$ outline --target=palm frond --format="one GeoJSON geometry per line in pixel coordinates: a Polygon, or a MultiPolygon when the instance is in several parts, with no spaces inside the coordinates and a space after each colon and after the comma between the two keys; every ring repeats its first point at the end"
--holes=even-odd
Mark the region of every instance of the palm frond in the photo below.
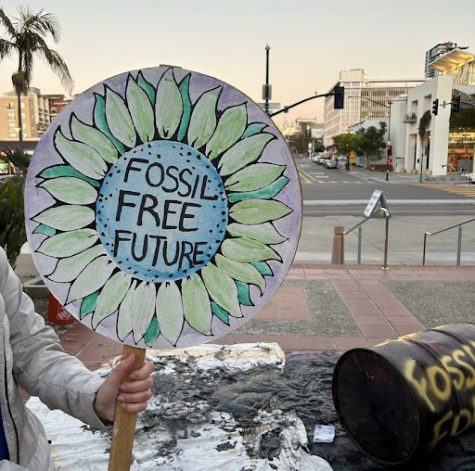
{"type": "Polygon", "coordinates": [[[5,13],[3,9],[4,8],[0,8],[0,23],[7,31],[10,37],[13,38],[16,36],[16,31],[10,19],[5,13]]]}
{"type": "Polygon", "coordinates": [[[12,55],[15,49],[14,44],[6,39],[0,38],[0,59],[2,59],[11,55],[12,55]]]}

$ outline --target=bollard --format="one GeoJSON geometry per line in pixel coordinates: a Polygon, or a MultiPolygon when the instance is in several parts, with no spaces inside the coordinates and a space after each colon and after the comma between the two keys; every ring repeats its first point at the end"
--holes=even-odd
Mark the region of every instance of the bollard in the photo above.
{"type": "Polygon", "coordinates": [[[441,326],[391,340],[367,349],[362,348],[350,350],[343,354],[335,368],[332,387],[335,406],[342,424],[359,449],[375,460],[386,465],[399,465],[406,464],[421,454],[427,453],[450,438],[458,435],[475,425],[475,324],[462,323],[441,326]]]}
{"type": "Polygon", "coordinates": [[[334,231],[332,254],[331,263],[334,264],[344,264],[344,226],[335,226],[334,231]]]}

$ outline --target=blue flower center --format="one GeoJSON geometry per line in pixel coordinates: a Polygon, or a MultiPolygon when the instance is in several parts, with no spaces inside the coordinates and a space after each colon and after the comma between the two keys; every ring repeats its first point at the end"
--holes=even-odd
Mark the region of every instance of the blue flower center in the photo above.
{"type": "Polygon", "coordinates": [[[222,180],[212,163],[202,154],[188,145],[173,141],[152,141],[136,147],[117,159],[103,180],[96,205],[96,224],[102,243],[109,254],[123,271],[144,281],[159,282],[182,279],[198,271],[212,259],[224,238],[228,220],[228,203],[222,180]]]}

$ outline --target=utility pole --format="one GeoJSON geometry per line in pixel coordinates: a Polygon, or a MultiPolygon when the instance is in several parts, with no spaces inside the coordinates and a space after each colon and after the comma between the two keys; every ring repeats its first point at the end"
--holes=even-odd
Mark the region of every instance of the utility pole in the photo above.
{"type": "Polygon", "coordinates": [[[269,58],[270,48],[268,44],[267,44],[265,48],[266,52],[266,73],[265,84],[263,85],[262,94],[262,98],[264,99],[265,105],[264,109],[266,114],[269,115],[269,101],[272,97],[271,89],[271,85],[269,83],[269,58]]]}

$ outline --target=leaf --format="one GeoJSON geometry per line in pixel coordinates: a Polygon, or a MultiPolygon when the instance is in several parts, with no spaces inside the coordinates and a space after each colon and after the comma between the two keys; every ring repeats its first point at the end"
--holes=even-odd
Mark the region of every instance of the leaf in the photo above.
{"type": "Polygon", "coordinates": [[[120,271],[112,276],[106,283],[100,293],[92,319],[91,324],[93,329],[95,330],[100,322],[117,310],[127,292],[131,282],[131,278],[120,271]]]}
{"type": "Polygon", "coordinates": [[[152,318],[155,314],[156,294],[155,283],[141,283],[137,288],[134,295],[135,297],[134,310],[132,315],[134,339],[136,343],[142,338],[152,318]]]}
{"type": "Polygon", "coordinates": [[[228,201],[232,203],[248,199],[271,199],[277,195],[287,184],[291,180],[287,177],[281,176],[271,184],[261,189],[249,192],[244,192],[230,193],[228,196],[228,201]]]}
{"type": "Polygon", "coordinates": [[[225,257],[219,254],[216,254],[215,261],[217,266],[225,271],[230,276],[234,279],[244,283],[250,283],[258,286],[262,292],[265,290],[265,281],[257,269],[250,264],[238,262],[225,257]]]}
{"type": "Polygon", "coordinates": [[[128,76],[126,91],[126,96],[128,108],[136,131],[143,143],[153,140],[155,132],[154,112],[146,92],[137,84],[131,75],[128,76]]]}
{"type": "Polygon", "coordinates": [[[172,282],[168,283],[163,283],[158,290],[156,302],[156,314],[160,323],[162,336],[170,343],[175,346],[182,331],[184,323],[183,305],[180,291],[176,283],[172,282]]]}
{"type": "Polygon", "coordinates": [[[72,284],[68,294],[67,303],[80,299],[102,288],[109,278],[114,270],[115,266],[111,259],[107,256],[100,256],[95,259],[83,270],[72,284]]]}
{"type": "Polygon", "coordinates": [[[228,108],[224,111],[219,120],[215,131],[213,135],[206,145],[206,154],[210,160],[212,160],[232,146],[242,135],[246,127],[247,121],[247,115],[246,104],[242,104],[228,108]]]}
{"type": "Polygon", "coordinates": [[[258,122],[256,122],[248,125],[242,137],[244,139],[253,135],[261,133],[266,126],[267,128],[267,124],[258,122]]]}
{"type": "Polygon", "coordinates": [[[79,178],[83,180],[96,187],[100,187],[100,183],[96,180],[93,179],[86,176],[69,165],[58,165],[50,167],[43,170],[38,176],[45,179],[60,177],[66,176],[79,178]]]}
{"type": "Polygon", "coordinates": [[[100,255],[105,255],[106,253],[102,245],[96,245],[85,250],[73,256],[59,260],[53,272],[46,276],[51,280],[57,282],[70,282],[77,278],[78,276],[89,263],[100,255]]]}
{"type": "Polygon", "coordinates": [[[71,119],[71,133],[74,139],[90,146],[106,161],[112,163],[117,159],[118,154],[117,150],[109,138],[96,128],[86,124],[78,119],[76,115],[73,112],[71,119]]]}
{"type": "Polygon", "coordinates": [[[111,132],[106,119],[105,102],[104,97],[98,94],[94,94],[95,98],[94,113],[94,122],[95,126],[103,132],[111,141],[119,152],[121,154],[125,153],[125,148],[123,144],[117,139],[113,136],[111,132]]]}
{"type": "Polygon", "coordinates": [[[117,320],[117,334],[118,338],[122,341],[132,332],[133,326],[133,315],[135,311],[135,290],[137,285],[137,281],[133,280],[131,285],[121,304],[119,308],[119,312],[117,320]]]}
{"type": "Polygon", "coordinates": [[[84,298],[81,302],[79,317],[80,321],[81,320],[87,315],[93,312],[95,308],[98,296],[99,296],[99,291],[96,291],[96,292],[89,295],[84,298]]]}
{"type": "Polygon", "coordinates": [[[194,273],[189,279],[184,279],[182,282],[182,294],[184,314],[185,319],[192,328],[205,335],[212,335],[211,329],[212,313],[208,294],[203,282],[198,274],[194,273]]]}
{"type": "Polygon", "coordinates": [[[155,106],[156,125],[161,138],[166,139],[170,139],[176,132],[181,120],[183,111],[183,104],[181,94],[173,76],[172,69],[168,69],[162,77],[158,85],[155,106]]]}
{"type": "Polygon", "coordinates": [[[38,224],[33,231],[33,234],[40,234],[48,236],[52,236],[56,234],[57,231],[51,227],[47,225],[43,224],[38,224]]]}
{"type": "Polygon", "coordinates": [[[228,239],[224,240],[221,246],[221,250],[224,256],[235,261],[244,263],[256,261],[273,260],[281,261],[280,255],[271,248],[266,245],[254,240],[243,238],[238,238],[234,239],[228,239]]]}
{"type": "Polygon", "coordinates": [[[130,148],[134,147],[136,142],[136,134],[132,119],[125,103],[121,96],[106,86],[105,101],[105,114],[108,126],[112,135],[116,137],[121,143],[130,148]]]}
{"type": "Polygon", "coordinates": [[[212,313],[217,317],[224,323],[229,326],[230,324],[229,317],[229,313],[228,313],[217,304],[215,302],[211,302],[211,305],[212,313]]]}
{"type": "Polygon", "coordinates": [[[218,165],[220,169],[220,175],[225,176],[232,174],[260,158],[266,145],[271,141],[275,139],[275,135],[265,133],[249,137],[238,142],[232,147],[224,153],[218,165]]]}
{"type": "Polygon", "coordinates": [[[89,146],[80,142],[67,139],[58,128],[54,136],[54,144],[59,154],[78,171],[87,176],[96,180],[102,179],[106,173],[107,166],[103,158],[93,149],[89,146]]]}
{"type": "Polygon", "coordinates": [[[210,296],[215,302],[229,313],[232,317],[241,317],[243,316],[241,312],[237,297],[237,289],[234,280],[223,270],[210,263],[201,269],[201,275],[207,290],[210,296]]]}
{"type": "MultiPolygon", "coordinates": [[[[33,217],[32,220],[33,220],[47,226],[51,229],[55,229],[63,231],[69,231],[86,227],[95,220],[95,213],[93,209],[84,206],[76,205],[61,205],[63,206],[52,207],[45,210],[33,217]]],[[[50,233],[45,235],[54,235],[50,233]]]]}
{"type": "Polygon", "coordinates": [[[236,281],[236,285],[238,294],[238,299],[240,304],[248,306],[254,306],[254,304],[251,299],[250,296],[250,288],[248,284],[238,281],[236,281]]]}
{"type": "Polygon", "coordinates": [[[160,326],[158,319],[154,316],[151,320],[144,335],[144,343],[150,347],[152,347],[154,342],[159,336],[161,331],[160,326]]]}
{"type": "Polygon", "coordinates": [[[233,205],[230,210],[229,214],[236,222],[244,224],[259,224],[279,219],[284,217],[293,211],[293,210],[280,201],[268,200],[262,200],[248,199],[250,200],[241,201],[233,205]]]}
{"type": "Polygon", "coordinates": [[[148,97],[151,104],[155,103],[156,96],[155,89],[144,77],[141,71],[140,71],[137,76],[137,82],[140,87],[146,92],[148,97]]]}
{"type": "Polygon", "coordinates": [[[265,262],[251,262],[251,265],[257,269],[261,275],[266,276],[273,276],[273,272],[270,266],[265,262]]]}
{"type": "Polygon", "coordinates": [[[38,185],[48,191],[54,198],[60,201],[71,204],[87,205],[95,202],[97,198],[97,190],[88,183],[83,180],[73,177],[60,177],[44,181],[38,185]]]}
{"type": "Polygon", "coordinates": [[[256,240],[266,244],[279,244],[288,239],[280,234],[271,223],[267,223],[252,225],[246,225],[235,223],[228,225],[227,230],[233,237],[245,237],[256,240]]]}
{"type": "Polygon", "coordinates": [[[230,176],[226,181],[225,186],[228,191],[251,191],[263,188],[271,183],[275,180],[285,171],[286,167],[285,165],[279,165],[268,163],[258,163],[247,167],[230,176]]]}
{"type": "Polygon", "coordinates": [[[60,258],[72,256],[85,250],[95,244],[98,238],[98,233],[92,229],[80,229],[55,235],[47,239],[45,239],[37,250],[37,252],[53,257],[60,258]]]}
{"type": "Polygon", "coordinates": [[[183,106],[183,114],[178,132],[177,139],[182,142],[187,133],[191,115],[191,101],[189,91],[190,74],[187,74],[182,80],[179,85],[179,90],[181,95],[183,106]]]}
{"type": "Polygon", "coordinates": [[[198,99],[195,104],[192,113],[188,133],[188,143],[195,148],[199,149],[208,142],[216,128],[217,116],[216,118],[217,102],[222,89],[219,86],[203,93],[198,99]]]}

